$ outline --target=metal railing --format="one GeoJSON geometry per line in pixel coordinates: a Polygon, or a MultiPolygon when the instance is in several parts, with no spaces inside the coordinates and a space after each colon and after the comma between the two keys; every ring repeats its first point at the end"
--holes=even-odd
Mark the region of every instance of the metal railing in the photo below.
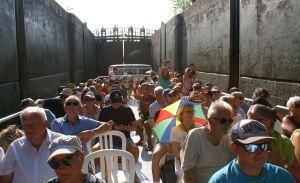
{"type": "Polygon", "coordinates": [[[0,119],[0,124],[13,118],[19,116],[19,115],[21,111],[18,112],[13,114],[0,119]]]}

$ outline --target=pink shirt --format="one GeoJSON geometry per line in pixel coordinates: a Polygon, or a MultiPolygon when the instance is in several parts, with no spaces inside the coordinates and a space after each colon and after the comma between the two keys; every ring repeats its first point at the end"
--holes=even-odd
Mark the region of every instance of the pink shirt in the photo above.
{"type": "Polygon", "coordinates": [[[87,111],[87,107],[86,104],[85,104],[82,109],[82,113],[81,111],[82,116],[84,116],[98,121],[99,116],[101,109],[101,108],[95,105],[94,104],[94,108],[92,112],[92,113],[89,114],[87,111]]]}
{"type": "Polygon", "coordinates": [[[184,95],[188,95],[188,90],[192,88],[193,82],[192,78],[184,76],[183,77],[183,85],[184,85],[182,90],[183,94],[184,95]]]}

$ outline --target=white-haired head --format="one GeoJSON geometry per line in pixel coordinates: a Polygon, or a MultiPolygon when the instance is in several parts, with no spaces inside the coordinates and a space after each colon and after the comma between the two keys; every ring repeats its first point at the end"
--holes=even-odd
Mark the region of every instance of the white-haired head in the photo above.
{"type": "Polygon", "coordinates": [[[295,97],[290,97],[288,101],[287,102],[287,107],[289,108],[297,102],[300,102],[300,97],[298,96],[293,96],[295,97]]]}
{"type": "Polygon", "coordinates": [[[213,102],[210,107],[208,111],[207,116],[209,118],[215,116],[219,115],[218,114],[218,111],[220,111],[220,109],[226,109],[230,111],[231,114],[232,112],[232,107],[227,103],[223,101],[218,100],[214,102],[213,102]]]}
{"type": "Polygon", "coordinates": [[[21,110],[20,117],[22,123],[22,119],[25,117],[27,117],[33,114],[38,114],[41,118],[44,123],[47,119],[45,112],[43,108],[35,107],[27,107],[27,108],[22,111],[21,110]]]}

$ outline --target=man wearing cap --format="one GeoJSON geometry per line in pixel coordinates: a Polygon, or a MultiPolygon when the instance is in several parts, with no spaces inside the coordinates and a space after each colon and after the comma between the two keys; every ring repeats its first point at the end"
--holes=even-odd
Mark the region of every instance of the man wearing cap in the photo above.
{"type": "Polygon", "coordinates": [[[218,86],[214,86],[211,90],[213,94],[213,99],[214,101],[219,100],[219,99],[221,95],[221,91],[220,91],[218,86]]]}
{"type": "MultiPolygon", "coordinates": [[[[245,99],[242,103],[240,108],[242,108],[243,109],[245,113],[247,113],[250,107],[245,101],[245,99]]],[[[236,87],[232,87],[231,89],[230,87],[229,94],[232,94],[234,92],[242,92],[236,87]]]]}
{"type": "Polygon", "coordinates": [[[139,109],[138,107],[140,117],[137,121],[138,128],[136,132],[137,132],[140,137],[140,141],[135,144],[140,145],[141,145],[144,140],[143,133],[143,127],[145,127],[146,132],[148,139],[148,147],[146,147],[146,151],[151,151],[153,148],[151,141],[151,127],[148,125],[150,124],[145,122],[150,118],[149,113],[149,108],[152,103],[156,101],[156,99],[151,93],[150,95],[149,89],[150,87],[148,83],[143,83],[141,86],[141,94],[142,94],[139,98],[139,109]]]}
{"type": "Polygon", "coordinates": [[[47,181],[44,183],[74,183],[78,182],[83,183],[105,183],[105,181],[101,181],[95,176],[89,173],[82,170],[82,166],[84,162],[84,154],[82,151],[82,145],[80,139],[76,136],[62,136],[52,141],[50,145],[50,156],[47,161],[50,167],[56,172],[57,178],[54,178],[47,181]]]}
{"type": "MultiPolygon", "coordinates": [[[[137,128],[136,121],[134,114],[131,108],[122,104],[123,102],[122,96],[120,92],[121,91],[115,90],[110,93],[110,95],[111,105],[105,107],[101,110],[98,121],[111,122],[114,124],[112,130],[120,131],[121,132],[125,135],[126,139],[126,151],[130,152],[133,156],[134,156],[136,164],[138,162],[139,154],[139,149],[134,143],[130,135],[131,130],[132,131],[136,131],[137,128]]],[[[121,149],[122,143],[121,139],[119,137],[113,136],[113,148],[116,149],[121,149]]],[[[98,142],[93,148],[93,151],[99,150],[100,146],[98,142]]],[[[135,175],[135,182],[140,182],[140,181],[136,174],[135,175]]]]}
{"type": "Polygon", "coordinates": [[[257,121],[248,119],[249,120],[242,120],[233,126],[232,130],[230,147],[232,151],[237,157],[224,167],[217,172],[210,178],[209,183],[224,183],[228,182],[232,183],[249,182],[258,182],[287,183],[294,183],[295,181],[289,172],[283,168],[267,163],[268,154],[269,140],[274,138],[267,135],[267,131],[265,126],[261,123],[257,121]]]}
{"type": "Polygon", "coordinates": [[[110,131],[112,128],[113,123],[111,122],[107,123],[103,123],[84,116],[79,115],[80,112],[82,108],[82,105],[79,99],[75,96],[71,96],[65,100],[64,109],[66,113],[65,117],[58,118],[52,122],[52,131],[54,132],[61,133],[65,135],[74,135],[78,136],[81,140],[83,145],[83,150],[88,154],[87,148],[86,145],[89,140],[90,140],[97,134],[105,133],[106,131],[110,131]]]}
{"type": "Polygon", "coordinates": [[[115,79],[115,74],[118,70],[118,68],[117,67],[113,67],[113,68],[112,72],[111,70],[108,76],[108,79],[111,80],[115,80],[116,78],[115,79]]]}
{"type": "MultiPolygon", "coordinates": [[[[159,142],[161,143],[156,144],[152,156],[152,168],[153,182],[155,183],[159,183],[160,181],[160,170],[159,163],[161,159],[166,153],[171,154],[173,154],[172,150],[171,143],[165,143],[159,142]]],[[[172,89],[168,88],[164,90],[163,90],[162,94],[164,101],[162,108],[166,107],[174,103],[174,99],[176,95],[172,89]]],[[[156,121],[161,110],[161,109],[156,111],[154,117],[154,121],[156,121]]]]}
{"type": "Polygon", "coordinates": [[[66,114],[63,107],[64,104],[67,97],[68,98],[71,94],[72,96],[72,90],[68,88],[64,88],[60,94],[59,98],[41,99],[37,99],[34,103],[34,105],[38,105],[40,104],[44,106],[45,108],[49,108],[49,109],[56,117],[57,118],[62,117],[66,114]]]}
{"type": "Polygon", "coordinates": [[[1,164],[0,169],[1,183],[40,183],[50,179],[55,176],[55,172],[45,163],[49,157],[49,145],[53,140],[62,135],[50,131],[46,129],[48,122],[46,118],[46,115],[43,109],[38,107],[28,107],[20,112],[20,119],[24,130],[25,136],[18,139],[11,143],[1,164]]]}

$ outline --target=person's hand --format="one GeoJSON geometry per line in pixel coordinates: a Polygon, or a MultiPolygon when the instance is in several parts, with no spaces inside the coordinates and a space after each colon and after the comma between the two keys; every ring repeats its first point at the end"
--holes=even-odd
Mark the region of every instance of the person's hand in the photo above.
{"type": "Polygon", "coordinates": [[[114,126],[116,124],[111,120],[107,122],[109,125],[114,126]]]}
{"type": "Polygon", "coordinates": [[[114,126],[114,129],[118,131],[122,131],[125,130],[125,126],[121,124],[122,125],[118,125],[114,126]]]}
{"type": "Polygon", "coordinates": [[[87,145],[87,144],[90,139],[86,138],[82,138],[81,141],[81,142],[83,146],[87,145]]]}
{"type": "Polygon", "coordinates": [[[284,166],[285,162],[282,158],[280,154],[279,153],[278,149],[276,148],[275,147],[275,152],[268,151],[268,159],[267,161],[272,164],[282,167],[284,166]]]}

